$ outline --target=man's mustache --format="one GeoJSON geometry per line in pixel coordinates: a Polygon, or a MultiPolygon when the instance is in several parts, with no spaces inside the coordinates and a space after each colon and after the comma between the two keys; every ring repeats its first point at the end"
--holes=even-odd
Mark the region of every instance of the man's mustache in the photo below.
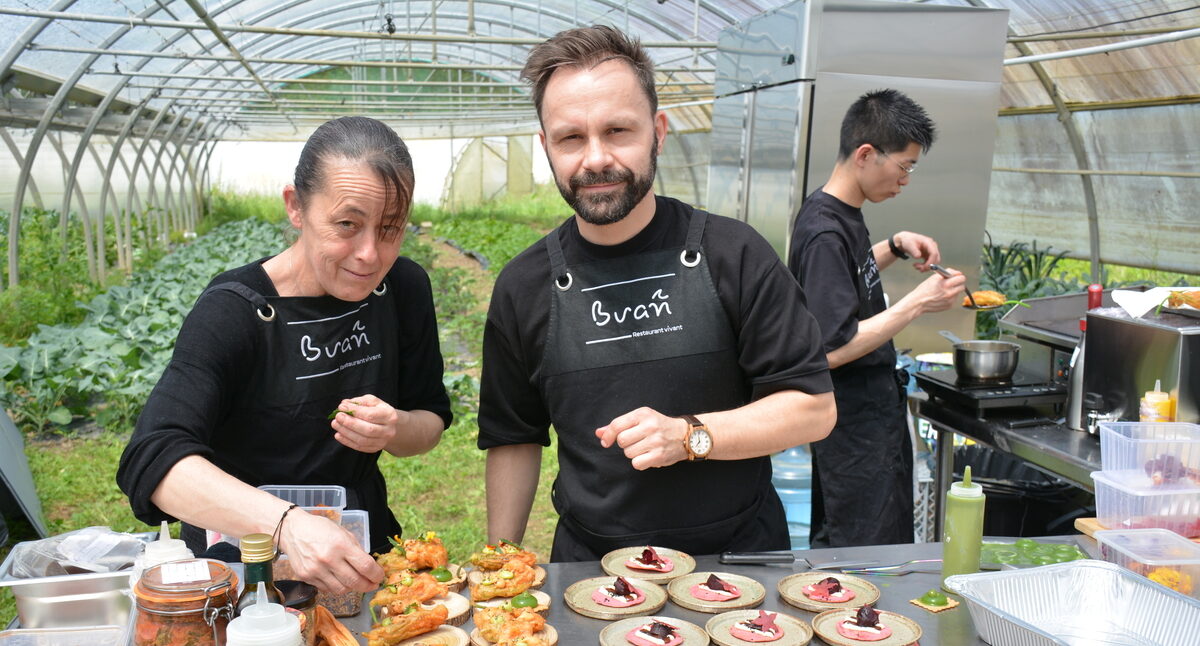
{"type": "Polygon", "coordinates": [[[572,189],[577,189],[589,186],[633,181],[633,172],[629,170],[608,170],[610,171],[596,172],[588,171],[570,178],[569,184],[572,189]]]}

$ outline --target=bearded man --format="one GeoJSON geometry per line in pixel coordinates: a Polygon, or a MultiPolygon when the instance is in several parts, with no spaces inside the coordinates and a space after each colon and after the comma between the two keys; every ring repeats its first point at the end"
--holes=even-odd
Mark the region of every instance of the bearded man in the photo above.
{"type": "Polygon", "coordinates": [[[559,470],[551,495],[559,515],[551,561],[596,560],[615,548],[655,545],[697,554],[790,548],[784,509],[772,486],[769,454],[827,436],[837,416],[818,326],[806,308],[803,291],[766,241],[745,223],[711,214],[653,192],[656,162],[668,129],[667,116],[658,110],[652,62],[640,44],[608,26],[564,30],[532,50],[524,70],[541,125],[539,136],[561,194],[575,212],[562,225],[511,261],[496,281],[485,328],[478,447],[487,451],[488,539],[522,540],[538,483],[542,448],[550,445],[549,426],[558,434],[559,470]]]}

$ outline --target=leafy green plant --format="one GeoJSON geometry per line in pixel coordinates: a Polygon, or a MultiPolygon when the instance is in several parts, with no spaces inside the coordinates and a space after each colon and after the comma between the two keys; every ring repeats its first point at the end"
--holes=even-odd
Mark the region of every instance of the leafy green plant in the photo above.
{"type": "Polygon", "coordinates": [[[214,274],[281,250],[280,228],[255,218],[226,225],[159,261],[152,270],[133,275],[128,285],[116,286],[79,305],[87,314],[79,325],[43,325],[22,347],[0,348],[0,377],[4,404],[15,411],[17,420],[31,430],[40,431],[48,424],[60,424],[43,411],[63,405],[77,414],[99,414],[106,425],[126,424],[137,417],[134,402],[144,401],[170,357],[178,330],[196,298],[214,274]]]}
{"type": "Polygon", "coordinates": [[[203,235],[224,224],[249,218],[256,218],[272,224],[282,223],[286,218],[286,210],[281,195],[238,193],[224,188],[217,188],[211,191],[207,199],[207,210],[197,227],[197,235],[203,235]]]}
{"type": "MultiPolygon", "coordinates": [[[[986,234],[987,240],[983,247],[980,280],[980,289],[998,291],[1012,301],[1023,301],[1032,298],[1078,291],[1082,286],[1061,276],[1058,272],[1058,266],[1068,251],[1055,252],[1050,248],[1039,248],[1036,241],[1029,243],[1017,241],[1010,243],[1007,247],[993,244],[990,234],[986,234]]],[[[976,337],[981,339],[998,338],[998,320],[1008,308],[976,312],[976,337]]]]}

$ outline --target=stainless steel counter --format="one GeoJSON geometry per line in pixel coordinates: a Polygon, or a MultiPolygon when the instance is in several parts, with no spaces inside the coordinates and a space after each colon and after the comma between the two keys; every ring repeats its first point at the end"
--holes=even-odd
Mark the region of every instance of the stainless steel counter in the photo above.
{"type": "MultiPolygon", "coordinates": [[[[940,584],[940,573],[933,571],[891,577],[865,576],[882,591],[877,608],[899,613],[917,622],[924,632],[919,642],[924,646],[972,646],[985,644],[977,635],[965,603],[951,610],[934,614],[908,603],[940,584]]],[[[573,612],[563,602],[563,591],[576,580],[605,575],[598,562],[545,564],[548,574],[543,590],[554,599],[547,620],[559,633],[559,646],[581,646],[598,644],[599,633],[609,622],[588,618],[573,612]]],[[[789,606],[777,593],[778,581],[792,573],[809,571],[802,563],[791,565],[721,565],[715,556],[698,556],[696,571],[728,572],[754,578],[767,588],[767,598],[758,608],[772,612],[780,612],[808,622],[817,614],[789,606]]],[[[913,559],[941,558],[941,543],[927,543],[887,546],[875,546],[799,551],[794,554],[813,563],[836,561],[875,561],[881,564],[894,564],[913,559]]],[[[669,602],[657,615],[682,619],[702,627],[713,615],[688,610],[669,602]]],[[[365,611],[358,616],[341,620],[353,631],[367,630],[370,620],[365,611]]],[[[474,627],[469,620],[462,628],[468,632],[474,627]]],[[[824,644],[818,637],[812,644],[824,644]]]]}
{"type": "Polygon", "coordinates": [[[1018,428],[1010,428],[1008,422],[1036,417],[1038,413],[1035,409],[989,410],[987,419],[980,419],[970,412],[949,406],[937,401],[919,401],[916,412],[917,416],[928,421],[937,433],[936,449],[937,471],[935,475],[935,489],[939,494],[936,518],[940,521],[935,534],[940,536],[941,508],[953,474],[953,451],[947,449],[953,445],[953,434],[963,435],[997,450],[1021,458],[1040,471],[1062,478],[1089,492],[1095,492],[1090,473],[1101,469],[1100,444],[1097,437],[1056,424],[1041,424],[1018,428]]]}

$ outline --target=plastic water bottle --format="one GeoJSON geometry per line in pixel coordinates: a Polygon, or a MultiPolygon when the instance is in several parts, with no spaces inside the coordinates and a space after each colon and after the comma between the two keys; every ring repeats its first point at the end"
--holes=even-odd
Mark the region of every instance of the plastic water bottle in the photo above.
{"type": "Polygon", "coordinates": [[[811,506],[812,494],[811,490],[812,468],[811,457],[806,446],[797,446],[772,456],[773,477],[772,482],[784,506],[792,550],[808,549],[809,532],[811,520],[811,506]]]}
{"type": "Polygon", "coordinates": [[[226,646],[302,646],[303,642],[299,620],[281,605],[268,602],[265,582],[259,581],[256,593],[256,604],[247,607],[229,623],[226,633],[226,646]]]}

